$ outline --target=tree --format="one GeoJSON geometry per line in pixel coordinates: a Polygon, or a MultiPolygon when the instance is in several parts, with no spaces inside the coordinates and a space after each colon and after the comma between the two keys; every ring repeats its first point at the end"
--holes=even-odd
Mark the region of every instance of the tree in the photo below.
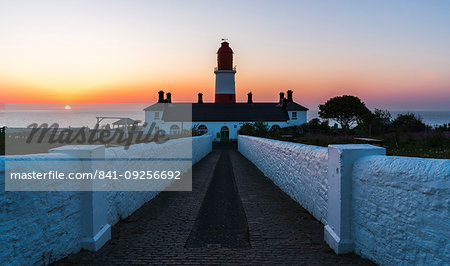
{"type": "Polygon", "coordinates": [[[269,132],[269,130],[268,123],[260,121],[256,121],[258,122],[255,122],[253,126],[254,126],[255,136],[260,137],[267,137],[269,132]]]}
{"type": "Polygon", "coordinates": [[[357,122],[361,122],[364,116],[371,112],[362,101],[358,97],[347,95],[343,95],[345,96],[340,96],[329,99],[325,104],[319,106],[319,117],[327,119],[334,119],[340,124],[342,129],[349,129],[351,125],[357,122]]]}
{"type": "Polygon", "coordinates": [[[362,122],[358,127],[370,135],[374,134],[376,135],[384,133],[390,131],[391,121],[391,115],[389,111],[385,110],[375,109],[374,113],[370,112],[363,116],[362,122]]]}
{"type": "Polygon", "coordinates": [[[248,122],[243,124],[242,124],[238,131],[238,134],[243,135],[255,136],[255,132],[253,124],[248,122]]]}
{"type": "Polygon", "coordinates": [[[416,117],[413,113],[409,113],[405,114],[399,114],[396,119],[392,121],[392,125],[395,130],[399,132],[419,132],[424,131],[429,128],[428,127],[427,125],[423,123],[421,118],[420,117],[416,117]]]}
{"type": "Polygon", "coordinates": [[[199,125],[195,125],[192,127],[191,134],[193,136],[200,136],[204,134],[204,133],[199,130],[199,125]]]}

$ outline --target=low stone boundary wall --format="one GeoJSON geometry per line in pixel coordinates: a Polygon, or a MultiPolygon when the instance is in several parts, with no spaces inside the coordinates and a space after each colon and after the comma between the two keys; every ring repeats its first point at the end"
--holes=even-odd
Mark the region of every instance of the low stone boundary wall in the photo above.
{"type": "Polygon", "coordinates": [[[337,254],[353,252],[383,265],[403,264],[441,265],[450,263],[450,212],[450,160],[386,156],[384,148],[363,144],[331,145],[327,148],[246,136],[238,136],[239,151],[252,162],[271,180],[324,224],[324,239],[337,254]]]}
{"type": "Polygon", "coordinates": [[[385,265],[444,265],[450,263],[450,160],[414,158],[391,156],[368,156],[356,162],[353,169],[353,192],[352,203],[353,215],[352,230],[355,253],[385,265]]]}
{"type": "Polygon", "coordinates": [[[253,163],[269,178],[279,187],[293,199],[299,203],[312,214],[317,219],[325,224],[327,216],[327,201],[328,181],[327,177],[328,159],[328,149],[324,147],[314,146],[273,140],[240,135],[238,138],[238,148],[241,154],[242,154],[253,163]]]}
{"type": "MultiPolygon", "coordinates": [[[[0,242],[4,248],[0,249],[0,264],[13,265],[46,264],[62,258],[71,253],[79,251],[81,247],[97,250],[110,238],[110,226],[127,217],[137,209],[157,195],[159,191],[141,191],[137,192],[127,191],[67,192],[28,191],[24,192],[5,191],[5,158],[0,156],[0,206],[1,211],[0,220],[0,242]],[[86,234],[91,236],[86,238],[86,234]]],[[[212,136],[205,135],[192,138],[192,162],[196,163],[212,151],[212,136]]],[[[27,166],[31,167],[29,163],[35,158],[37,170],[44,165],[38,162],[46,158],[70,158],[71,169],[75,171],[81,166],[82,162],[77,160],[74,156],[62,153],[48,153],[18,156],[16,158],[28,158],[27,166]]],[[[107,148],[105,152],[107,158],[111,150],[117,148],[107,148]]],[[[184,140],[178,139],[172,141],[179,142],[184,140]]]]}

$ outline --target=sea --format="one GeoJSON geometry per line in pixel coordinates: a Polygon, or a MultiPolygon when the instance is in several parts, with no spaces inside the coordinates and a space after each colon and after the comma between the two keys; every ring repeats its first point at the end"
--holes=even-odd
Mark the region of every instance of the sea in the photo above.
{"type": "MultiPolygon", "coordinates": [[[[72,128],[85,127],[93,128],[97,122],[96,117],[109,117],[102,120],[100,125],[111,124],[121,118],[129,118],[136,120],[145,121],[145,115],[143,109],[125,109],[95,110],[90,109],[86,110],[49,110],[27,111],[6,111],[0,112],[0,127],[6,126],[10,128],[24,128],[34,123],[40,125],[43,123],[51,124],[58,123],[61,128],[74,127],[72,128]]],[[[421,118],[424,123],[434,127],[440,125],[450,123],[450,110],[445,111],[403,110],[394,110],[390,112],[393,120],[400,114],[412,113],[421,118]]],[[[309,110],[307,113],[307,119],[308,121],[314,118],[318,118],[318,110],[309,110]]],[[[332,126],[335,121],[329,121],[332,126]]]]}
{"type": "Polygon", "coordinates": [[[112,127],[112,123],[119,120],[121,118],[130,118],[134,120],[139,120],[143,122],[145,121],[145,112],[141,109],[135,110],[137,109],[95,110],[90,109],[88,110],[72,110],[68,111],[64,110],[37,110],[31,111],[6,111],[0,114],[0,127],[5,126],[12,128],[25,128],[32,124],[36,123],[40,125],[46,122],[49,126],[54,123],[57,123],[60,128],[78,128],[83,127],[94,128],[97,122],[97,117],[106,117],[101,120],[100,126],[108,124],[112,127]]]}

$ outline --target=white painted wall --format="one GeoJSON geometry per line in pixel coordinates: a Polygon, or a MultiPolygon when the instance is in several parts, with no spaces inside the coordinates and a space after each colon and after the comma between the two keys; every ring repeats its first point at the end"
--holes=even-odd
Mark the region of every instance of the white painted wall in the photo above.
{"type": "MultiPolygon", "coordinates": [[[[0,204],[1,208],[0,225],[0,243],[2,247],[0,251],[0,265],[15,265],[48,264],[80,250],[81,227],[83,223],[81,206],[82,192],[5,192],[5,184],[4,171],[5,167],[4,156],[0,156],[0,204]]],[[[145,203],[156,196],[159,192],[155,191],[143,192],[133,192],[112,191],[108,192],[94,192],[98,193],[105,193],[107,201],[107,221],[112,225],[116,223],[122,218],[126,218],[145,203]]],[[[212,150],[212,136],[207,135],[192,138],[192,153],[193,163],[198,162],[212,150]]],[[[70,156],[63,154],[54,154],[44,154],[26,155],[21,157],[41,159],[47,157],[56,158],[54,157],[69,158],[70,156]]],[[[36,160],[36,171],[40,170],[39,166],[48,167],[36,160]]],[[[67,163],[76,164],[75,160],[67,163]]]]}
{"type": "MultiPolygon", "coordinates": [[[[228,127],[229,131],[229,138],[237,141],[238,135],[238,131],[243,124],[248,122],[193,122],[192,124],[193,126],[198,125],[204,125],[208,128],[208,132],[213,136],[213,141],[220,141],[220,137],[217,139],[217,133],[221,134],[220,133],[222,127],[224,126],[228,127]]],[[[301,125],[303,120],[299,119],[300,120],[290,120],[286,122],[280,121],[271,122],[267,122],[269,129],[274,125],[277,125],[282,128],[285,127],[297,125],[301,125]]],[[[303,113],[305,114],[300,116],[304,117],[306,123],[306,110],[298,113],[303,113]]]]}
{"type": "MultiPolygon", "coordinates": [[[[220,141],[220,137],[217,139],[217,133],[220,133],[221,128],[224,126],[228,127],[229,131],[229,138],[236,140],[238,135],[237,132],[242,124],[247,123],[245,122],[191,122],[193,123],[187,122],[182,123],[180,122],[167,122],[160,120],[154,120],[154,111],[145,111],[145,120],[149,126],[154,121],[159,128],[159,129],[164,130],[166,134],[170,134],[170,128],[172,125],[176,125],[184,129],[189,129],[193,126],[198,125],[204,125],[208,128],[208,132],[213,136],[213,141],[220,141]]],[[[281,127],[298,126],[302,124],[306,123],[307,115],[307,111],[297,111],[297,120],[279,121],[266,121],[270,127],[277,125],[281,127]]],[[[292,111],[289,111],[289,117],[292,118],[292,111]]],[[[159,110],[161,117],[163,112],[159,110]]],[[[251,121],[248,122],[252,123],[251,121]]]]}
{"type": "Polygon", "coordinates": [[[328,186],[327,177],[328,149],[324,147],[300,144],[240,135],[238,141],[239,152],[253,163],[269,178],[280,188],[317,218],[317,219],[326,224],[327,210],[327,194],[328,186]]]}
{"type": "Polygon", "coordinates": [[[300,125],[307,122],[307,111],[297,111],[293,110],[295,111],[288,111],[288,114],[290,119],[288,122],[289,125],[291,126],[296,125],[300,125]],[[297,119],[293,119],[293,112],[296,112],[297,114],[297,119]]]}
{"type": "Polygon", "coordinates": [[[198,162],[212,151],[212,147],[213,137],[209,134],[208,134],[198,137],[193,137],[192,140],[192,147],[193,145],[192,154],[192,163],[194,164],[198,162]]]}
{"type": "MultiPolygon", "coordinates": [[[[79,250],[79,244],[81,228],[81,212],[80,208],[81,202],[81,194],[77,192],[5,192],[5,178],[4,173],[5,165],[4,156],[0,156],[0,204],[1,208],[0,221],[0,265],[16,265],[45,264],[65,256],[71,252],[79,250]]],[[[27,161],[27,169],[33,166],[37,169],[49,169],[49,164],[43,164],[37,159],[56,158],[66,159],[71,157],[64,154],[35,154],[22,156],[10,156],[16,158],[25,158],[32,161],[27,161]]],[[[75,172],[80,162],[69,161],[75,172]]],[[[64,160],[59,163],[65,164],[64,160]]]]}
{"type": "Polygon", "coordinates": [[[390,156],[369,156],[358,161],[354,164],[353,175],[353,228],[354,252],[383,265],[441,265],[450,264],[450,160],[414,158],[390,156]]]}
{"type": "Polygon", "coordinates": [[[162,117],[164,113],[162,110],[160,111],[145,111],[145,122],[148,122],[146,123],[151,124],[151,122],[155,122],[157,124],[162,122],[162,117]],[[159,119],[155,119],[155,113],[159,113],[159,119]]]}
{"type": "MultiPolygon", "coordinates": [[[[350,219],[352,251],[381,265],[445,265],[450,263],[450,160],[372,155],[362,152],[361,157],[348,164],[345,154],[339,158],[341,165],[349,165],[351,169],[328,169],[328,162],[334,155],[329,153],[326,148],[245,136],[239,136],[238,146],[241,153],[252,162],[271,180],[318,219],[327,226],[327,214],[333,210],[327,210],[327,192],[338,193],[347,197],[347,192],[340,191],[339,182],[335,188],[327,179],[327,172],[332,171],[346,173],[351,172],[351,217],[340,217],[344,220],[350,219]]],[[[333,145],[345,149],[361,149],[362,145],[333,145]]],[[[382,152],[374,147],[373,152],[382,152]]]]}

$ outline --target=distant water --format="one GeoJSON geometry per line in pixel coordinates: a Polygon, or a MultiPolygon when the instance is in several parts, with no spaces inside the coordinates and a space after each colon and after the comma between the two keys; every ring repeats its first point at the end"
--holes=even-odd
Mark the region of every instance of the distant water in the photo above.
{"type": "MultiPolygon", "coordinates": [[[[391,115],[392,120],[396,118],[399,114],[403,114],[412,113],[418,117],[420,117],[424,123],[433,127],[439,125],[450,123],[450,110],[446,111],[425,111],[417,110],[413,111],[401,110],[396,110],[392,111],[389,111],[391,115]]],[[[309,110],[307,114],[307,120],[309,121],[314,118],[318,118],[318,110],[309,110]]],[[[330,120],[330,125],[332,125],[336,122],[330,120]]]]}
{"type": "MultiPolygon", "coordinates": [[[[84,126],[92,128],[96,125],[96,116],[127,117],[136,120],[144,121],[145,115],[142,109],[131,110],[127,109],[119,109],[115,110],[81,110],[61,111],[40,111],[14,112],[0,113],[0,126],[6,125],[9,127],[26,127],[33,123],[38,123],[39,125],[43,123],[58,123],[62,127],[82,127],[84,126]]],[[[450,111],[390,111],[393,120],[400,114],[413,113],[417,116],[421,117],[424,123],[432,126],[441,125],[445,123],[450,123],[450,111]]],[[[318,110],[310,110],[307,114],[307,121],[318,117],[318,110]]],[[[101,125],[111,124],[119,119],[107,119],[101,122],[101,125]]],[[[334,124],[334,122],[330,120],[330,125],[334,124]]]]}
{"type": "MultiPolygon", "coordinates": [[[[39,125],[46,123],[50,125],[54,123],[58,123],[60,127],[86,127],[93,128],[96,124],[97,120],[96,117],[104,116],[111,117],[130,118],[134,120],[139,120],[144,122],[145,114],[143,110],[123,110],[117,109],[119,110],[87,110],[53,111],[41,111],[11,112],[9,111],[0,115],[0,125],[5,125],[9,127],[26,127],[33,123],[37,123],[39,125]]],[[[111,119],[106,119],[101,122],[100,125],[110,124],[112,128],[112,123],[118,120],[118,118],[111,119]]]]}

